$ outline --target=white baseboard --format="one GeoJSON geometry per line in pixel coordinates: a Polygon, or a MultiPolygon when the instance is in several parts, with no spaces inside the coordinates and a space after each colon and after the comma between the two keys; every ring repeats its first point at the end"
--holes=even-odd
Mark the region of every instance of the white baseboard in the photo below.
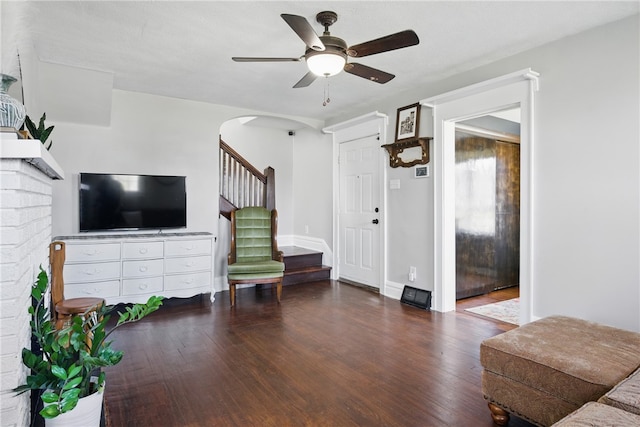
{"type": "Polygon", "coordinates": [[[215,292],[219,292],[224,291],[229,289],[228,284],[227,277],[225,276],[216,276],[214,279],[214,286],[215,292]]]}
{"type": "Polygon", "coordinates": [[[405,285],[400,283],[389,281],[385,281],[385,287],[384,294],[385,296],[393,299],[400,300],[402,295],[403,290],[405,285]]]}

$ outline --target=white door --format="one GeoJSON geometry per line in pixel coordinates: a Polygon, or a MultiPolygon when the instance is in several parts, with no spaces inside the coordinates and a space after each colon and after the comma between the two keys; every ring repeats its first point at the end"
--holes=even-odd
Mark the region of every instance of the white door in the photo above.
{"type": "Polygon", "coordinates": [[[341,278],[364,284],[373,287],[379,288],[379,262],[380,216],[379,161],[380,143],[377,136],[371,136],[340,144],[339,171],[340,176],[339,229],[339,274],[341,278]]]}

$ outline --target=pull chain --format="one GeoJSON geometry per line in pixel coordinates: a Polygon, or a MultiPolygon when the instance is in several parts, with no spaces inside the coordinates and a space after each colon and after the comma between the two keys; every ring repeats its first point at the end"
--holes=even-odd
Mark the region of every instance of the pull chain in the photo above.
{"type": "Polygon", "coordinates": [[[330,103],[329,90],[329,80],[327,75],[325,78],[325,79],[324,100],[322,105],[325,106],[329,103],[330,103]]]}

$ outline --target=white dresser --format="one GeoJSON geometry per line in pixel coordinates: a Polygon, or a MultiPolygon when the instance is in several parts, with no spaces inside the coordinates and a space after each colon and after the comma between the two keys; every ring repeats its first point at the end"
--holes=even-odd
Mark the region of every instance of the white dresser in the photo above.
{"type": "Polygon", "coordinates": [[[96,235],[59,236],[52,239],[66,242],[66,258],[64,267],[65,297],[69,298],[93,296],[105,298],[108,304],[146,302],[149,296],[156,295],[168,297],[189,297],[200,294],[210,293],[212,303],[214,299],[213,248],[213,236],[209,233],[169,233],[152,235],[146,234],[96,235]]]}

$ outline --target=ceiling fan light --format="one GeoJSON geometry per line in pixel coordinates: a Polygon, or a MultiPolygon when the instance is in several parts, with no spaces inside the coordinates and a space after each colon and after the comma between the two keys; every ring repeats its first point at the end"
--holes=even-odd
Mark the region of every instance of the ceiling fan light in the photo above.
{"type": "Polygon", "coordinates": [[[309,55],[306,60],[309,70],[313,73],[319,76],[332,76],[341,72],[346,64],[346,55],[335,53],[329,53],[325,52],[319,52],[313,55],[309,55]]]}

